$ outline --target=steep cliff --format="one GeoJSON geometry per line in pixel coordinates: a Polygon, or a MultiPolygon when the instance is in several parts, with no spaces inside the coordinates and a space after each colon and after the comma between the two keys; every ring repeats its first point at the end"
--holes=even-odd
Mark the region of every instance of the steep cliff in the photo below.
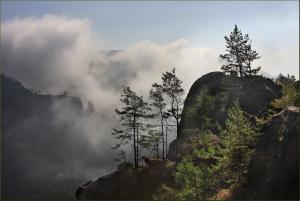
{"type": "Polygon", "coordinates": [[[256,145],[255,152],[250,164],[248,178],[248,186],[246,186],[247,194],[247,199],[265,199],[269,200],[280,199],[299,199],[299,108],[295,107],[289,107],[289,108],[273,116],[271,120],[267,123],[263,129],[263,134],[259,139],[256,145]]]}

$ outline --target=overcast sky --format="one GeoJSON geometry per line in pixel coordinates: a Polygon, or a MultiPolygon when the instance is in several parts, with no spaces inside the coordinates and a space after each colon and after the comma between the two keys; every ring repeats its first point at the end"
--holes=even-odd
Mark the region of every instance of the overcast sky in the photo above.
{"type": "MultiPolygon", "coordinates": [[[[288,69],[291,74],[298,74],[299,34],[299,3],[295,1],[215,1],[211,2],[201,1],[184,2],[174,1],[135,2],[127,1],[114,1],[110,2],[104,1],[51,1],[39,2],[1,1],[1,21],[11,20],[17,18],[21,19],[25,17],[35,17],[39,18],[47,14],[63,16],[70,18],[85,19],[89,21],[92,30],[101,40],[107,49],[125,49],[132,45],[144,41],[149,41],[160,44],[166,44],[182,38],[188,41],[187,45],[195,47],[199,46],[212,47],[220,49],[224,47],[224,40],[223,36],[231,31],[235,23],[238,24],[244,33],[249,33],[255,45],[259,52],[264,53],[268,51],[277,52],[275,56],[283,52],[288,52],[287,58],[276,62],[275,57],[273,62],[282,63],[282,71],[288,69]]],[[[265,56],[268,61],[273,59],[268,55],[262,54],[262,59],[265,56]]]]}

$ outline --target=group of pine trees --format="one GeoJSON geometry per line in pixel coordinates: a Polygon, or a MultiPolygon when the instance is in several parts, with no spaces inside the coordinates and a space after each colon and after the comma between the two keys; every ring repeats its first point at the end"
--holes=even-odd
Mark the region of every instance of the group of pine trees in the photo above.
{"type": "MultiPolygon", "coordinates": [[[[120,99],[124,106],[122,109],[116,109],[116,113],[122,125],[121,129],[114,128],[112,134],[119,142],[113,147],[114,149],[119,148],[123,145],[132,145],[134,156],[133,155],[134,165],[137,169],[139,167],[140,153],[140,146],[153,148],[156,152],[156,156],[160,158],[160,151],[162,149],[161,158],[165,158],[167,153],[168,127],[173,125],[169,123],[170,117],[174,119],[176,123],[174,126],[178,129],[181,114],[182,104],[182,96],[184,92],[182,86],[182,82],[176,75],[174,67],[171,71],[167,71],[162,74],[162,84],[154,83],[149,93],[149,97],[150,103],[146,102],[142,96],[138,96],[129,86],[123,86],[123,92],[120,99]],[[161,143],[162,148],[158,147],[161,143]],[[148,122],[154,122],[152,123],[146,123],[148,122]]],[[[120,154],[123,159],[125,159],[125,152],[121,150],[120,154]]]]}

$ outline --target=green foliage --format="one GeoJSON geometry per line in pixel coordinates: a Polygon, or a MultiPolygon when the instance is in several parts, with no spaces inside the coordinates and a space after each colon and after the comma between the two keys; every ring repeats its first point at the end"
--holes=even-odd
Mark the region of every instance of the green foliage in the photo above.
{"type": "Polygon", "coordinates": [[[289,76],[291,75],[284,76],[281,74],[276,78],[276,82],[282,86],[282,93],[283,93],[282,97],[278,98],[271,102],[271,104],[274,108],[281,109],[285,109],[290,106],[294,106],[296,103],[297,98],[299,95],[297,94],[296,85],[295,87],[296,80],[294,76],[289,76]]]}
{"type": "Polygon", "coordinates": [[[185,156],[182,160],[177,166],[175,176],[175,181],[176,185],[171,187],[163,184],[159,187],[157,193],[153,196],[154,200],[161,201],[173,200],[176,201],[187,201],[206,200],[214,194],[215,190],[215,184],[217,180],[215,176],[215,171],[213,167],[214,162],[218,153],[218,147],[210,144],[212,137],[210,133],[206,132],[202,132],[197,140],[193,144],[193,152],[185,156]]]}
{"type": "Polygon", "coordinates": [[[243,113],[237,101],[235,101],[232,107],[228,111],[228,117],[225,123],[225,128],[221,132],[221,138],[223,147],[220,151],[221,155],[218,159],[218,163],[215,167],[216,170],[218,170],[220,179],[227,184],[240,183],[243,178],[247,172],[250,158],[253,153],[253,148],[256,140],[257,132],[255,128],[249,121],[243,113]]]}
{"type": "Polygon", "coordinates": [[[194,150],[191,155],[185,156],[182,161],[178,164],[176,173],[175,178],[176,182],[180,187],[178,194],[178,200],[205,200],[214,193],[214,188],[216,180],[215,176],[214,178],[215,171],[212,166],[212,164],[216,156],[217,152],[217,147],[209,145],[211,135],[207,133],[202,133],[200,138],[198,142],[194,144],[194,150]]]}
{"type": "Polygon", "coordinates": [[[236,24],[233,30],[230,34],[230,36],[226,36],[224,37],[226,42],[226,53],[219,56],[224,62],[225,60],[225,64],[223,64],[221,68],[224,72],[229,74],[233,76],[235,76],[239,75],[240,77],[249,76],[257,74],[260,69],[260,67],[252,69],[251,65],[253,61],[260,58],[259,54],[254,50],[252,48],[251,41],[248,35],[249,34],[243,35],[242,32],[238,28],[236,24]]]}
{"type": "Polygon", "coordinates": [[[215,141],[212,134],[208,132],[204,132],[197,129],[192,129],[189,131],[198,132],[198,139],[192,141],[192,149],[191,153],[184,156],[182,160],[177,166],[175,176],[175,182],[177,186],[173,188],[165,186],[156,196],[157,200],[176,200],[180,201],[187,200],[204,200],[212,198],[219,188],[227,188],[233,185],[240,185],[246,178],[245,176],[247,172],[250,159],[254,151],[254,147],[261,119],[255,118],[256,122],[253,126],[250,122],[247,117],[241,109],[237,100],[228,111],[228,117],[225,123],[225,127],[221,131],[221,146],[211,143],[215,141]]]}

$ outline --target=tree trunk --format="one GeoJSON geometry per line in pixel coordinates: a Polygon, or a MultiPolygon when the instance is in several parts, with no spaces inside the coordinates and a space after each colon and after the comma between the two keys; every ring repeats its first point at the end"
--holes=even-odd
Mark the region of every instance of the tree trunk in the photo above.
{"type": "Polygon", "coordinates": [[[176,125],[177,126],[176,129],[177,127],[176,135],[177,133],[176,137],[178,138],[179,124],[179,104],[176,98],[176,125]]]}
{"type": "Polygon", "coordinates": [[[134,162],[135,168],[137,168],[137,164],[136,161],[137,163],[136,156],[136,122],[135,124],[136,119],[134,115],[133,126],[133,131],[134,137],[133,135],[134,139],[133,140],[134,144],[133,142],[134,146],[134,162]]]}
{"type": "Polygon", "coordinates": [[[168,140],[167,136],[168,126],[166,122],[166,126],[165,139],[165,143],[166,151],[166,156],[168,152],[168,145],[167,140],[168,140]]]}
{"type": "Polygon", "coordinates": [[[164,130],[163,123],[163,118],[161,115],[161,130],[162,144],[162,159],[166,158],[165,157],[165,147],[164,136],[164,132],[163,128],[164,130]]]}
{"type": "MultiPolygon", "coordinates": [[[[241,172],[240,168],[241,170],[240,166],[241,162],[241,157],[239,157],[238,160],[238,183],[240,183],[240,173],[241,175],[240,170],[241,172]]],[[[240,156],[241,154],[241,149],[240,151],[241,143],[240,132],[239,134],[238,141],[239,145],[239,149],[238,149],[240,156]]]]}
{"type": "Polygon", "coordinates": [[[139,166],[139,140],[138,136],[139,138],[138,133],[138,123],[136,124],[137,126],[137,135],[136,150],[137,150],[136,153],[136,158],[137,164],[136,168],[140,167],[139,166]]]}

